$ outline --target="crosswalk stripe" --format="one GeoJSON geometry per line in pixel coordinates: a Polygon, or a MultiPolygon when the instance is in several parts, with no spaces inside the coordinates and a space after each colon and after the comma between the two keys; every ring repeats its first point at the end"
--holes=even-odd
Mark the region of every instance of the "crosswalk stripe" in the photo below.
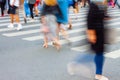
{"type": "MultiPolygon", "coordinates": [[[[30,24],[32,25],[27,26],[29,25],[23,26],[24,29],[28,28],[37,27],[39,26],[40,28],[41,24],[30,24]]],[[[14,30],[16,30],[16,28],[10,28],[12,29],[8,28],[1,28],[0,31],[1,32],[9,31],[14,30]]]]}
{"type": "Polygon", "coordinates": [[[105,57],[114,58],[115,59],[120,57],[120,49],[118,50],[116,50],[105,54],[105,57]]]}
{"type": "MultiPolygon", "coordinates": [[[[1,35],[7,36],[8,37],[20,36],[20,35],[24,35],[24,34],[30,34],[34,32],[35,33],[35,31],[34,30],[28,30],[28,31],[20,31],[21,32],[5,33],[1,35]],[[34,31],[32,32],[32,31],[34,31]]],[[[73,24],[73,26],[84,25],[85,24],[85,22],[82,22],[82,23],[75,23],[75,24],[73,24]]],[[[38,33],[40,29],[37,29],[38,31],[36,31],[36,33],[38,33]]]]}
{"type": "MultiPolygon", "coordinates": [[[[117,50],[110,52],[106,53],[108,52],[105,52],[105,57],[111,58],[115,59],[120,57],[120,49],[118,50],[117,50]]],[[[71,50],[77,51],[80,52],[84,52],[90,50],[90,46],[88,45],[83,45],[83,46],[71,48],[71,50]]]]}
{"type": "Polygon", "coordinates": [[[43,39],[43,36],[38,35],[40,36],[34,36],[25,38],[21,38],[24,40],[29,41],[34,41],[38,40],[43,39]]]}
{"type": "Polygon", "coordinates": [[[89,50],[89,45],[81,45],[83,46],[75,47],[71,48],[71,50],[77,51],[84,52],[88,50],[89,50]]]}
{"type": "MultiPolygon", "coordinates": [[[[87,38],[85,37],[87,36],[84,35],[80,36],[69,38],[70,42],[74,42],[76,42],[82,40],[87,38]]],[[[64,40],[60,40],[60,41],[62,45],[68,43],[70,43],[68,41],[64,40]]]]}
{"type": "MultiPolygon", "coordinates": [[[[34,41],[38,40],[43,39],[43,36],[38,35],[40,36],[35,36],[24,38],[21,39],[29,41],[34,41]]],[[[68,31],[67,33],[70,34],[80,32],[85,30],[85,28],[80,28],[80,29],[68,31]]],[[[61,33],[60,35],[62,35],[61,33]]]]}
{"type": "Polygon", "coordinates": [[[11,33],[5,33],[1,35],[3,35],[8,37],[12,37],[24,35],[29,34],[36,33],[40,32],[40,29],[34,29],[34,30],[22,31],[14,33],[15,32],[11,33]]]}

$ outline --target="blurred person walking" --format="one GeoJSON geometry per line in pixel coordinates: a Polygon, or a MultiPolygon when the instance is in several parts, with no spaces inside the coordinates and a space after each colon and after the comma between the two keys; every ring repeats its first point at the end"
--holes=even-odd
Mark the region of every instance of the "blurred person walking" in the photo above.
{"type": "Polygon", "coordinates": [[[17,24],[18,25],[17,30],[21,30],[22,28],[22,26],[20,22],[19,15],[19,8],[20,4],[19,0],[9,0],[10,5],[9,8],[8,12],[10,15],[11,22],[8,26],[9,28],[13,28],[14,27],[13,23],[14,25],[14,18],[17,24]]]}
{"type": "Polygon", "coordinates": [[[6,0],[0,0],[0,4],[1,12],[1,17],[5,16],[4,15],[4,12],[5,8],[6,0]]]}
{"type": "Polygon", "coordinates": [[[43,6],[41,14],[42,19],[41,17],[42,23],[42,30],[44,34],[44,42],[43,47],[46,48],[48,47],[48,41],[50,38],[53,42],[53,44],[57,49],[58,51],[60,48],[60,43],[58,39],[57,38],[56,31],[57,25],[56,18],[56,14],[59,14],[60,12],[58,7],[57,2],[56,0],[50,0],[52,1],[46,0],[44,0],[43,6]]]}
{"type": "Polygon", "coordinates": [[[92,50],[95,52],[95,57],[94,59],[96,67],[96,72],[95,79],[100,80],[108,80],[108,78],[102,75],[103,71],[103,66],[105,57],[104,56],[105,47],[104,46],[105,41],[104,26],[104,19],[108,17],[105,17],[106,13],[105,8],[103,4],[103,0],[92,0],[91,4],[90,2],[90,7],[87,18],[87,29],[88,27],[87,31],[88,41],[90,42],[92,50]]]}
{"type": "MultiPolygon", "coordinates": [[[[72,7],[71,6],[73,7],[73,11],[75,15],[75,18],[76,20],[79,12],[78,0],[68,0],[68,7],[72,7]]],[[[72,29],[72,23],[70,18],[69,20],[69,24],[68,28],[69,30],[72,29]]]]}
{"type": "Polygon", "coordinates": [[[67,0],[63,1],[65,0],[57,0],[60,11],[60,13],[56,15],[57,19],[58,26],[57,29],[57,35],[59,40],[59,32],[61,32],[64,38],[68,41],[69,41],[67,32],[65,28],[65,24],[68,24],[68,1],[67,0]]]}

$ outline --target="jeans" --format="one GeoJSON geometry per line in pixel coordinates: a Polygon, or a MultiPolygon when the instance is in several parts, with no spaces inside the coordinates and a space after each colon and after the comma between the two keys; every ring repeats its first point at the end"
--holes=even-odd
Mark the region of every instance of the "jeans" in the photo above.
{"type": "Polygon", "coordinates": [[[98,53],[95,55],[94,62],[95,60],[96,70],[96,74],[101,75],[102,75],[103,65],[104,61],[104,57],[103,53],[98,53]]]}

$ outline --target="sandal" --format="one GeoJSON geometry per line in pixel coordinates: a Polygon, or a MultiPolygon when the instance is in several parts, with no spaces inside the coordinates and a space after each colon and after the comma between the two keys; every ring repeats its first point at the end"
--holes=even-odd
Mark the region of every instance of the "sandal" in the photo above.
{"type": "Polygon", "coordinates": [[[52,43],[54,47],[57,47],[55,48],[59,51],[61,47],[61,45],[57,42],[53,41],[55,42],[52,43]]]}

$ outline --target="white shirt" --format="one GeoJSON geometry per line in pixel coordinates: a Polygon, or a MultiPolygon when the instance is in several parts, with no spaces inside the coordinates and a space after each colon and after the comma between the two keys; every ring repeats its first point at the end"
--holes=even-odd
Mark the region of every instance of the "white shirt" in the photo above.
{"type": "Polygon", "coordinates": [[[12,6],[14,1],[14,6],[19,7],[19,3],[20,5],[19,0],[15,0],[15,3],[14,0],[10,0],[10,6],[11,4],[12,6]]]}

